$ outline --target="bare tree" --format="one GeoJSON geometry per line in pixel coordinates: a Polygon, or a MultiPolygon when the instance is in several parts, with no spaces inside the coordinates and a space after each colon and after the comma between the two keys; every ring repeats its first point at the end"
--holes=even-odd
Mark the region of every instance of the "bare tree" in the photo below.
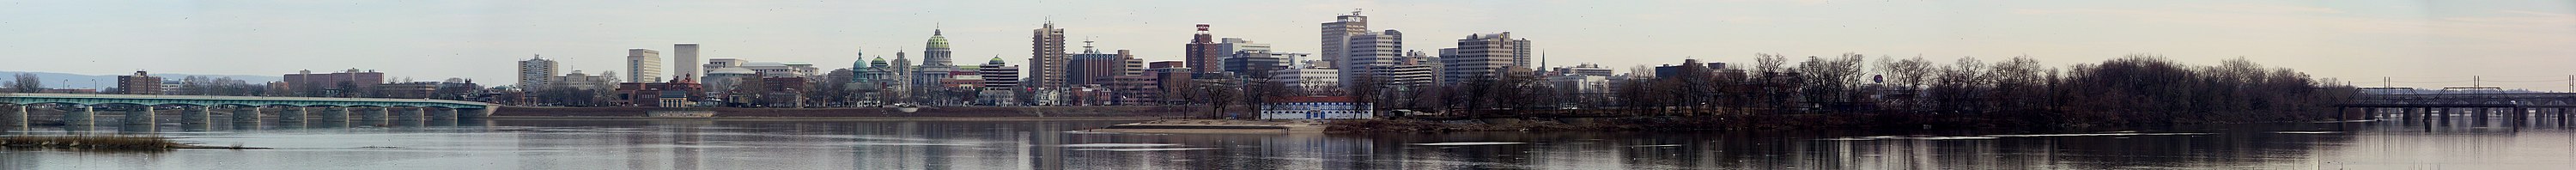
{"type": "Polygon", "coordinates": [[[38,75],[31,73],[19,73],[13,76],[15,80],[6,85],[11,89],[17,92],[28,93],[43,92],[44,90],[41,79],[38,75]]]}

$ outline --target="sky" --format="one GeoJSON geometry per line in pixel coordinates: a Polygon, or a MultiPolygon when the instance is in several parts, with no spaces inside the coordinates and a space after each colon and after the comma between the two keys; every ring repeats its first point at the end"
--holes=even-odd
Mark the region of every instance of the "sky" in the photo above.
{"type": "Polygon", "coordinates": [[[136,70],[195,74],[274,75],[305,70],[369,69],[424,81],[462,76],[495,86],[514,82],[515,62],[539,55],[561,62],[565,71],[622,71],[625,49],[646,48],[668,52],[673,43],[702,43],[701,58],[740,58],[760,62],[809,62],[828,69],[844,68],[861,56],[893,58],[895,51],[910,53],[914,61],[933,29],[941,29],[953,43],[957,64],[974,64],[997,56],[1016,66],[1028,61],[1030,31],[1049,21],[1066,30],[1077,53],[1082,40],[1092,40],[1103,50],[1129,49],[1145,60],[1178,60],[1197,23],[1213,24],[1212,34],[1272,44],[1277,51],[1313,53],[1319,48],[1319,24],[1358,9],[1371,19],[1370,30],[1400,29],[1408,50],[1437,51],[1470,34],[1508,32],[1531,41],[1556,66],[1593,62],[1625,72],[1633,66],[1677,63],[1683,59],[1749,64],[1757,52],[1801,56],[1831,56],[1846,53],[1904,58],[1920,56],[1943,63],[1967,56],[1990,62],[2025,55],[2059,67],[2137,54],[2154,54],[2190,64],[2210,65],[2237,57],[2366,86],[2433,87],[2470,87],[2474,75],[2482,86],[2557,91],[2567,90],[2576,64],[2576,1],[1775,1],[1753,0],[1621,1],[1546,0],[1418,1],[1321,0],[1305,1],[667,1],[645,0],[447,1],[10,1],[0,2],[0,59],[10,61],[1,70],[121,75],[136,70]]]}

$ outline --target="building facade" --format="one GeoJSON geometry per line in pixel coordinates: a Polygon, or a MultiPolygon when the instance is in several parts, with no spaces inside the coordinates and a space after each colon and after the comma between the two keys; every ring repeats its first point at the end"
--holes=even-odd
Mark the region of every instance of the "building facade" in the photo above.
{"type": "Polygon", "coordinates": [[[556,75],[559,70],[556,61],[541,58],[541,56],[532,56],[532,59],[519,61],[517,75],[518,81],[516,86],[522,88],[545,87],[548,77],[556,75]]]}
{"type": "Polygon", "coordinates": [[[986,105],[995,105],[1002,106],[1019,105],[1016,95],[1020,92],[1020,68],[1016,66],[1010,66],[997,56],[980,67],[978,74],[982,80],[982,89],[978,94],[976,103],[986,105]]]}
{"type": "Polygon", "coordinates": [[[130,75],[121,75],[116,77],[116,81],[119,94],[131,94],[152,95],[165,94],[163,90],[163,79],[159,77],[153,76],[144,71],[137,71],[130,75]]]}
{"type": "Polygon", "coordinates": [[[1507,74],[1516,69],[1527,70],[1529,65],[1526,46],[1528,42],[1524,39],[1517,39],[1507,32],[1492,34],[1475,34],[1459,40],[1455,49],[1444,49],[1442,59],[1443,66],[1441,81],[1445,83],[1454,83],[1476,79],[1488,79],[1507,74]]]}
{"type": "Polygon", "coordinates": [[[1033,30],[1032,39],[1032,56],[1029,60],[1026,81],[1021,85],[1037,89],[1046,89],[1067,87],[1066,65],[1069,59],[1065,45],[1065,29],[1055,27],[1051,21],[1044,24],[1039,28],[1033,30]]]}
{"type": "Polygon", "coordinates": [[[1364,102],[1357,102],[1354,98],[1346,96],[1292,96],[1275,99],[1271,102],[1262,104],[1259,109],[1259,119],[1366,119],[1375,118],[1372,105],[1364,102]]]}
{"type": "Polygon", "coordinates": [[[383,73],[370,70],[363,71],[353,68],[337,73],[314,74],[309,70],[302,70],[297,73],[283,75],[281,80],[287,83],[297,91],[320,91],[366,89],[385,82],[383,73]]]}
{"type": "Polygon", "coordinates": [[[698,54],[699,44],[693,43],[678,43],[673,45],[674,60],[671,66],[676,70],[671,73],[672,76],[694,79],[704,76],[704,72],[701,71],[702,67],[699,67],[699,58],[698,54]]]}
{"type": "Polygon", "coordinates": [[[647,49],[635,48],[637,49],[629,49],[627,59],[628,63],[626,69],[628,75],[625,79],[637,82],[661,82],[662,61],[658,51],[647,49]]]}

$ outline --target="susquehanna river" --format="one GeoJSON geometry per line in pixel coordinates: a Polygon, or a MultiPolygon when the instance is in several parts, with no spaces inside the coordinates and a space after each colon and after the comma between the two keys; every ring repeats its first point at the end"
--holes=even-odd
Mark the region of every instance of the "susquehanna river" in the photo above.
{"type": "Polygon", "coordinates": [[[272,150],[183,150],[164,152],[95,152],[48,150],[0,150],[0,169],[2565,169],[2576,164],[2576,134],[2557,121],[2518,122],[2462,120],[2446,122],[2386,121],[2202,125],[2072,133],[2000,133],[1969,131],[1866,132],[1717,132],[1693,133],[1503,132],[1343,135],[1249,135],[1084,133],[1079,130],[1133,121],[772,121],[488,120],[377,128],[267,125],[237,127],[223,124],[189,127],[174,124],[148,127],[36,128],[9,134],[158,134],[193,143],[277,148],[272,150]]]}

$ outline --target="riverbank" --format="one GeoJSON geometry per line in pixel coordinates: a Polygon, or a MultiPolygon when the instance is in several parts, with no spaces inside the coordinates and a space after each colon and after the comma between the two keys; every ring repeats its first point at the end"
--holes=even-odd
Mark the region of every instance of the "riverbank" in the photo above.
{"type": "Polygon", "coordinates": [[[2149,124],[2196,124],[2321,121],[2328,119],[2314,118],[2287,120],[2200,120],[2152,122],[2137,120],[2124,120],[2052,114],[2006,114],[1958,115],[1864,113],[1849,114],[1723,115],[1691,116],[1573,117],[1531,117],[1460,119],[1456,120],[1380,119],[1337,120],[1328,122],[1326,131],[1334,133],[1379,132],[1463,132],[1486,131],[1774,131],[1797,130],[1921,130],[1946,129],[2035,132],[2149,124]]]}
{"type": "Polygon", "coordinates": [[[148,136],[129,136],[113,135],[111,136],[0,136],[0,147],[15,148],[75,149],[80,150],[121,151],[159,151],[179,149],[270,149],[238,146],[206,146],[192,145],[175,142],[166,137],[148,136]]]}

